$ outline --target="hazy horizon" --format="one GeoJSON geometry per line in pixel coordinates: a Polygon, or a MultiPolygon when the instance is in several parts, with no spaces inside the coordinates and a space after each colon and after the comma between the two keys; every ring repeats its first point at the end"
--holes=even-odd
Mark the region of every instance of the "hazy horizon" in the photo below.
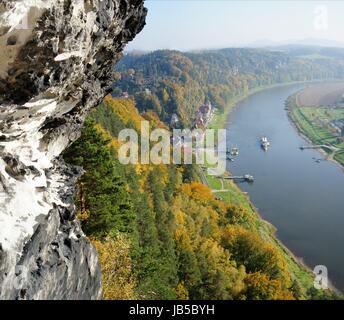
{"type": "Polygon", "coordinates": [[[171,0],[146,0],[145,4],[148,9],[147,24],[143,31],[128,45],[127,50],[151,51],[161,49],[172,49],[184,51],[207,49],[214,49],[230,47],[251,47],[276,46],[290,44],[296,44],[344,47],[344,22],[341,15],[344,10],[344,2],[328,1],[234,1],[194,0],[185,1],[171,0]]]}

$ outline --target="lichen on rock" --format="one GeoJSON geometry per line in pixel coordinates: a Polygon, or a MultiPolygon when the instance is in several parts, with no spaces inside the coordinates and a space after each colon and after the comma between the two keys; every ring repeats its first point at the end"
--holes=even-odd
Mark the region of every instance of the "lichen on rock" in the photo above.
{"type": "Polygon", "coordinates": [[[75,216],[74,196],[76,179],[81,173],[81,169],[68,167],[61,158],[62,151],[78,138],[85,117],[91,108],[96,107],[112,88],[112,72],[114,63],[120,58],[125,44],[141,31],[145,23],[146,10],[142,0],[34,0],[12,1],[0,0],[0,48],[2,53],[0,59],[0,299],[98,299],[101,293],[100,272],[96,252],[83,233],[75,216]]]}

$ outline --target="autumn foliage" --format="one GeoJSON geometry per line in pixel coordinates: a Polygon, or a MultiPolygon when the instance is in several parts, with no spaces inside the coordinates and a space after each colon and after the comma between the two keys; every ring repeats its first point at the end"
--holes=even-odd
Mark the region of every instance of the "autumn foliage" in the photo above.
{"type": "Polygon", "coordinates": [[[132,264],[132,260],[129,253],[130,251],[130,241],[123,234],[119,234],[115,237],[109,237],[102,240],[94,239],[92,242],[98,251],[102,272],[103,294],[103,298],[109,300],[115,300],[126,299],[124,300],[134,299],[137,297],[135,291],[137,284],[133,275],[132,264]]]}
{"type": "Polygon", "coordinates": [[[71,163],[83,166],[86,172],[80,181],[80,195],[78,205],[83,218],[82,224],[87,235],[91,237],[98,251],[103,274],[103,294],[105,299],[294,299],[294,294],[291,288],[293,281],[288,265],[274,243],[262,237],[257,228],[259,219],[256,213],[247,208],[215,199],[210,189],[197,181],[197,168],[188,166],[164,165],[121,165],[116,158],[117,146],[116,135],[120,129],[127,126],[137,129],[141,120],[152,120],[152,127],[161,125],[155,113],[146,113],[143,118],[137,111],[133,101],[107,97],[104,102],[86,123],[81,137],[65,154],[65,159],[71,163]]]}

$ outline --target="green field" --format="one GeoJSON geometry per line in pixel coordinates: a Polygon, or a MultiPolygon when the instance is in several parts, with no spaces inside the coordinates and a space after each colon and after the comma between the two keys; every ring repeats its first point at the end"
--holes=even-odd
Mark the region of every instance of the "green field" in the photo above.
{"type": "Polygon", "coordinates": [[[337,161],[344,166],[344,139],[338,139],[339,134],[331,127],[330,122],[334,120],[344,119],[344,108],[316,107],[300,107],[295,104],[294,98],[291,103],[291,117],[298,128],[313,144],[318,145],[324,144],[333,146],[341,150],[333,154],[328,149],[323,149],[328,153],[337,161]]]}
{"type": "Polygon", "coordinates": [[[340,152],[342,153],[339,153],[333,158],[344,166],[344,152],[340,152]]]}
{"type": "Polygon", "coordinates": [[[295,107],[292,111],[293,118],[296,122],[299,128],[314,144],[324,144],[328,143],[332,144],[335,143],[336,138],[335,138],[334,134],[330,132],[323,126],[314,121],[310,115],[310,110],[304,110],[307,109],[312,109],[307,107],[295,107]]]}

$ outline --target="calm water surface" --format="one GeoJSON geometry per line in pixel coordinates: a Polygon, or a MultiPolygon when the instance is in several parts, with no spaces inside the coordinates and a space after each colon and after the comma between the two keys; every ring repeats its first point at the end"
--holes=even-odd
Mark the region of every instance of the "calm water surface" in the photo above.
{"type": "Polygon", "coordinates": [[[316,265],[323,265],[327,266],[331,282],[343,292],[344,286],[344,173],[336,164],[326,161],[316,163],[314,159],[325,159],[317,150],[309,150],[301,151],[299,147],[306,144],[305,140],[299,136],[288,119],[284,104],[288,96],[304,87],[304,85],[300,84],[275,88],[252,95],[238,105],[229,116],[228,125],[228,146],[240,148],[240,154],[235,161],[228,163],[228,168],[234,175],[249,174],[255,176],[254,184],[240,183],[240,188],[248,193],[253,203],[259,210],[263,218],[269,221],[278,229],[277,236],[296,256],[300,258],[312,268],[316,265]],[[265,134],[271,142],[271,146],[267,153],[260,148],[259,139],[265,134]]]}

